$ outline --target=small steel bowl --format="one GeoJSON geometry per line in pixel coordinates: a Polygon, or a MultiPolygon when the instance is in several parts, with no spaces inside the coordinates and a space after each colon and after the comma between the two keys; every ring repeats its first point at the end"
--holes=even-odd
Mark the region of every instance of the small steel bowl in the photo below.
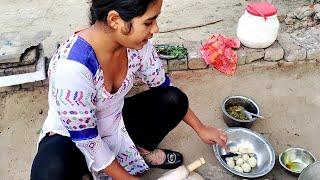
{"type": "Polygon", "coordinates": [[[232,117],[227,111],[228,108],[230,107],[239,105],[243,107],[248,111],[258,115],[260,115],[260,109],[257,103],[248,97],[243,96],[239,95],[235,95],[237,96],[232,96],[226,97],[223,101],[221,105],[221,107],[223,114],[223,118],[226,124],[230,127],[241,127],[250,128],[257,119],[258,118],[254,117],[252,119],[248,120],[242,120],[232,117]]]}
{"type": "Polygon", "coordinates": [[[319,180],[320,174],[320,161],[318,161],[314,163],[305,168],[301,173],[298,179],[299,180],[319,180]]]}
{"type": "Polygon", "coordinates": [[[304,149],[300,148],[290,148],[286,150],[279,155],[279,161],[282,167],[287,170],[290,174],[297,176],[299,176],[302,171],[309,165],[314,163],[316,160],[314,156],[308,151],[304,149]]]}
{"type": "Polygon", "coordinates": [[[217,159],[223,167],[232,173],[242,177],[249,178],[257,178],[265,175],[271,171],[274,166],[275,162],[275,152],[271,144],[261,135],[249,129],[243,128],[229,128],[225,130],[228,137],[227,145],[229,148],[234,147],[238,147],[242,146],[249,147],[254,150],[255,157],[257,160],[257,166],[250,171],[252,172],[246,173],[242,173],[235,170],[227,165],[226,160],[220,156],[226,154],[226,151],[218,145],[213,145],[214,152],[217,159]]]}

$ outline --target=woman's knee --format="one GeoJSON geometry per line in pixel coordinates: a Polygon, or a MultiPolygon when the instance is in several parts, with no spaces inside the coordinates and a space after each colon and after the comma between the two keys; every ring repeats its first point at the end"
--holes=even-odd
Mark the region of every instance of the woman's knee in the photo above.
{"type": "Polygon", "coordinates": [[[53,155],[44,157],[39,153],[38,153],[35,158],[32,165],[31,174],[31,180],[41,180],[39,179],[46,180],[61,179],[65,179],[69,178],[66,165],[64,161],[61,157],[58,157],[53,155]]]}
{"type": "Polygon", "coordinates": [[[185,115],[189,107],[189,101],[187,95],[178,88],[176,87],[168,86],[170,87],[166,87],[166,89],[164,93],[163,94],[163,99],[165,102],[169,107],[174,109],[176,113],[177,112],[180,112],[184,114],[182,115],[185,115]]]}

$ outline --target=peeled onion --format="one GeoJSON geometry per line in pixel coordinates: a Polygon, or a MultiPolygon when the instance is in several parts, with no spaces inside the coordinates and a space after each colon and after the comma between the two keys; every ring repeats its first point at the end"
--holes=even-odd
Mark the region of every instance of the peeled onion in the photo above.
{"type": "Polygon", "coordinates": [[[251,170],[251,166],[247,163],[243,163],[245,164],[241,165],[241,169],[242,168],[244,172],[250,172],[251,170]]]}
{"type": "Polygon", "coordinates": [[[255,167],[256,167],[257,163],[257,161],[254,157],[250,157],[252,158],[249,158],[248,162],[249,164],[252,168],[255,167]]]}
{"type": "Polygon", "coordinates": [[[243,173],[243,169],[239,166],[235,166],[234,169],[239,172],[243,173]]]}

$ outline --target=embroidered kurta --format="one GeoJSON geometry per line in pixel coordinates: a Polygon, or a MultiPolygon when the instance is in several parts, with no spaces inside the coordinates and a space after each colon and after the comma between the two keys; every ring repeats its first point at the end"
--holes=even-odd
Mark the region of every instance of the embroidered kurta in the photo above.
{"type": "Polygon", "coordinates": [[[124,98],[133,85],[133,81],[136,77],[140,77],[143,81],[151,87],[170,84],[169,80],[161,66],[161,62],[150,41],[141,50],[127,49],[128,61],[128,68],[126,76],[121,86],[116,93],[112,94],[105,90],[103,73],[92,47],[89,43],[79,36],[73,34],[54,54],[51,60],[48,71],[49,81],[49,95],[48,93],[49,106],[48,115],[44,123],[40,136],[39,141],[49,132],[53,132],[61,135],[70,137],[84,155],[89,169],[97,179],[104,174],[100,172],[109,165],[116,159],[132,175],[143,172],[149,168],[138,152],[134,143],[129,136],[123,123],[122,110],[124,103],[124,98]]]}

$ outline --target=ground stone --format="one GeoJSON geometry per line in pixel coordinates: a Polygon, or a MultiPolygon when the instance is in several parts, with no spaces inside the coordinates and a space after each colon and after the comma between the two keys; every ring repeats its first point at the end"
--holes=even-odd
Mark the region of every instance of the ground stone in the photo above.
{"type": "Polygon", "coordinates": [[[245,48],[246,52],[246,63],[250,63],[254,61],[262,59],[264,57],[265,53],[264,49],[259,49],[245,48]]]}
{"type": "Polygon", "coordinates": [[[305,17],[309,17],[313,15],[315,12],[314,8],[312,8],[308,6],[304,6],[300,8],[298,8],[294,11],[294,15],[299,19],[301,20],[302,19],[305,17]]]}
{"type": "Polygon", "coordinates": [[[264,60],[269,61],[277,61],[283,58],[284,56],[284,51],[283,49],[277,41],[275,42],[269,47],[265,49],[265,53],[264,60]]]}
{"type": "Polygon", "coordinates": [[[181,59],[179,60],[175,59],[173,60],[169,60],[168,63],[168,71],[183,70],[189,69],[188,68],[188,66],[187,59],[181,59]]]}
{"type": "Polygon", "coordinates": [[[246,63],[246,49],[245,51],[244,47],[240,47],[240,48],[236,50],[238,59],[238,63],[236,64],[243,65],[246,63]]]}
{"type": "Polygon", "coordinates": [[[280,33],[278,36],[278,41],[284,50],[284,59],[287,61],[292,61],[305,60],[306,58],[306,49],[299,46],[296,43],[292,38],[290,34],[286,33],[280,33]]]}

